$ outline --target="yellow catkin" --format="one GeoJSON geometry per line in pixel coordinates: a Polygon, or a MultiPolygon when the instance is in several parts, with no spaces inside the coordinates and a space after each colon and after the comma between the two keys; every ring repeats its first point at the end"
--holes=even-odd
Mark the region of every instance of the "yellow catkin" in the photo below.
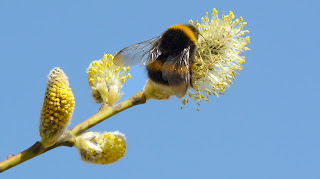
{"type": "Polygon", "coordinates": [[[93,132],[87,132],[81,135],[76,138],[75,148],[77,148],[81,157],[81,160],[87,163],[95,164],[99,164],[103,165],[113,163],[117,161],[125,155],[126,149],[126,140],[125,135],[117,131],[115,132],[107,132],[103,133],[93,132]]]}
{"type": "Polygon", "coordinates": [[[132,77],[129,73],[126,77],[126,75],[129,71],[130,67],[118,67],[113,64],[113,60],[114,56],[107,54],[103,54],[103,58],[98,61],[93,61],[90,65],[87,71],[88,76],[88,80],[91,92],[92,97],[96,103],[104,103],[112,105],[121,98],[123,94],[119,91],[122,87],[122,85],[127,79],[132,77]]]}
{"type": "MultiPolygon", "coordinates": [[[[208,14],[203,18],[201,23],[196,22],[194,25],[199,29],[200,34],[197,44],[197,49],[194,63],[191,67],[193,85],[193,88],[190,88],[185,96],[186,99],[192,99],[193,101],[209,101],[208,97],[212,94],[218,96],[219,94],[223,94],[232,83],[232,81],[238,73],[238,71],[242,70],[242,65],[245,61],[243,56],[239,55],[247,50],[251,50],[245,46],[251,42],[249,36],[242,38],[245,33],[249,33],[249,30],[242,30],[247,23],[243,22],[243,18],[232,20],[236,17],[231,10],[228,15],[222,14],[222,19],[219,18],[217,10],[213,8],[211,21],[208,17],[208,14]]],[[[184,106],[186,101],[181,101],[184,106]]],[[[196,105],[200,103],[195,102],[196,105]]],[[[191,19],[191,24],[193,24],[191,19]]]]}
{"type": "Polygon", "coordinates": [[[40,123],[39,128],[41,139],[41,143],[46,147],[52,146],[63,132],[66,128],[70,122],[74,108],[75,103],[73,94],[69,85],[68,79],[65,73],[59,68],[55,68],[51,70],[48,76],[48,80],[45,95],[43,104],[40,116],[40,123]]]}

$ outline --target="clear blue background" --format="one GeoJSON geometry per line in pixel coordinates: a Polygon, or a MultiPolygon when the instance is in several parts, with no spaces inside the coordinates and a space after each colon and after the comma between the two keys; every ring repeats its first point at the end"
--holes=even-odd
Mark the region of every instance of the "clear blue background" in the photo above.
{"type": "MultiPolygon", "coordinates": [[[[245,53],[246,59],[243,69],[225,95],[218,98],[213,96],[211,103],[202,102],[198,113],[192,105],[187,106],[184,110],[180,110],[180,101],[175,98],[168,101],[150,101],[146,104],[129,109],[107,120],[92,129],[96,131],[113,131],[118,130],[126,134],[128,145],[125,157],[115,164],[102,166],[85,164],[81,160],[75,148],[61,147],[30,160],[0,174],[0,178],[110,178],[241,178],[249,179],[320,178],[320,157],[319,66],[319,3],[310,0],[300,1],[293,0],[281,1],[271,0],[267,1],[245,0],[214,1],[208,0],[189,1],[185,0],[176,1],[168,0],[157,1],[143,0],[121,1],[11,1],[0,0],[0,57],[1,65],[0,112],[1,116],[0,135],[0,160],[6,159],[7,155],[19,153],[39,140],[38,127],[39,115],[43,100],[48,72],[54,67],[61,67],[69,77],[70,83],[76,99],[76,107],[70,128],[94,114],[100,107],[91,100],[86,73],[86,69],[91,61],[102,58],[103,52],[112,54],[129,45],[160,35],[168,26],[179,23],[187,23],[189,19],[199,19],[214,8],[220,12],[232,10],[238,19],[241,15],[248,23],[247,28],[250,32],[251,42],[249,46],[252,50],[245,53]]],[[[133,78],[127,81],[123,90],[126,99],[143,88],[146,78],[146,72],[143,68],[137,67],[131,70],[133,78]]]]}

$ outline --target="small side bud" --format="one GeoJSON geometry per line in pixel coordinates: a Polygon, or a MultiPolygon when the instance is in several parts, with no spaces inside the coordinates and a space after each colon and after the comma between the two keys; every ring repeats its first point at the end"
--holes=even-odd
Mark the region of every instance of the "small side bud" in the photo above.
{"type": "Polygon", "coordinates": [[[117,161],[124,156],[126,149],[126,140],[125,135],[117,131],[115,132],[107,132],[103,133],[93,132],[87,132],[77,137],[74,147],[78,149],[82,161],[92,164],[98,164],[103,165],[113,163],[117,161]]]}
{"type": "Polygon", "coordinates": [[[68,78],[64,72],[59,68],[55,68],[51,70],[48,76],[48,80],[43,104],[40,117],[40,122],[39,129],[41,138],[41,142],[44,147],[49,147],[55,144],[55,143],[59,137],[63,132],[69,124],[71,119],[74,108],[75,103],[73,94],[69,85],[68,78]]]}
{"type": "Polygon", "coordinates": [[[120,99],[123,94],[119,90],[123,87],[122,85],[126,79],[131,78],[131,74],[125,75],[129,72],[129,68],[115,66],[113,62],[113,56],[108,54],[104,54],[102,59],[98,61],[93,61],[90,65],[87,71],[89,84],[91,92],[92,97],[96,103],[104,103],[112,105],[120,99]]]}
{"type": "Polygon", "coordinates": [[[145,85],[143,92],[145,94],[146,98],[146,100],[152,99],[161,100],[166,100],[170,98],[170,96],[174,95],[174,94],[171,89],[171,88],[168,87],[163,85],[157,84],[148,79],[145,85]]]}

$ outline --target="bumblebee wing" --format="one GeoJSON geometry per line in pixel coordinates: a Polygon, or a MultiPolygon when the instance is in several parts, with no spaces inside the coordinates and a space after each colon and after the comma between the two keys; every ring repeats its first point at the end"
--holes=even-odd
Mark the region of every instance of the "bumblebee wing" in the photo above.
{"type": "Polygon", "coordinates": [[[189,65],[190,51],[190,47],[188,47],[183,50],[180,54],[174,57],[170,58],[169,57],[165,63],[164,62],[162,73],[163,79],[168,80],[169,85],[173,90],[173,91],[178,98],[182,98],[186,93],[190,82],[190,72],[189,65]]]}
{"type": "Polygon", "coordinates": [[[138,43],[134,45],[129,46],[121,50],[120,52],[116,54],[113,61],[115,65],[119,66],[122,65],[127,66],[131,66],[139,64],[145,66],[150,63],[157,59],[157,58],[161,53],[159,50],[159,41],[161,37],[162,36],[159,36],[143,42],[138,43]]]}

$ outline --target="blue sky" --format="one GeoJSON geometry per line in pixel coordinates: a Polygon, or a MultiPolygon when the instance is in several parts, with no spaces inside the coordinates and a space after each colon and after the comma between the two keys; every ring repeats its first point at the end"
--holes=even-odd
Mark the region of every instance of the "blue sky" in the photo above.
{"type": "MultiPolygon", "coordinates": [[[[212,103],[203,102],[198,113],[191,104],[180,111],[180,101],[175,98],[168,101],[152,101],[125,111],[92,128],[95,131],[113,131],[118,130],[126,134],[128,146],[125,157],[111,165],[100,166],[83,163],[74,148],[61,147],[30,160],[1,174],[1,178],[89,178],[243,178],[250,179],[291,178],[320,178],[320,158],[319,129],[320,123],[319,100],[319,43],[318,2],[309,0],[303,1],[261,1],[247,0],[211,1],[207,0],[191,1],[152,1],[148,0],[124,1],[8,1],[0,0],[0,51],[2,84],[0,90],[2,102],[0,106],[1,119],[0,132],[1,139],[0,160],[6,159],[7,155],[19,153],[39,140],[38,124],[48,72],[54,67],[61,67],[68,76],[76,101],[76,106],[70,128],[94,114],[100,107],[91,100],[86,73],[86,69],[91,61],[102,58],[102,53],[113,53],[127,46],[160,35],[168,26],[179,23],[187,23],[189,19],[199,19],[215,7],[219,12],[232,10],[237,18],[241,16],[249,23],[246,27],[250,32],[251,42],[249,46],[252,50],[245,53],[246,59],[243,69],[225,95],[218,98],[211,97],[212,103]]],[[[143,88],[146,78],[146,71],[139,67],[133,67],[131,73],[133,77],[125,83],[123,100],[129,97],[143,88]]]]}

